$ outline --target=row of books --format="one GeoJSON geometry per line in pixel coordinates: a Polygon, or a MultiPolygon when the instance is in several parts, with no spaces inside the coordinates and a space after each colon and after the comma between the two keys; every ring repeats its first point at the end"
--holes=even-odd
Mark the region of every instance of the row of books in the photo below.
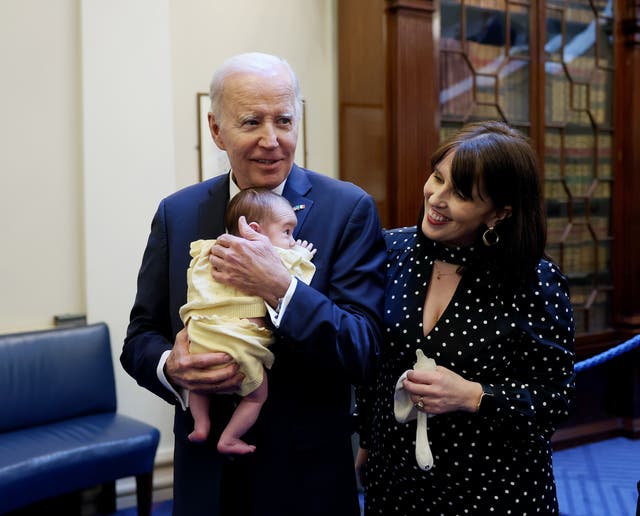
{"type": "Polygon", "coordinates": [[[547,239],[549,243],[559,244],[562,243],[575,245],[596,242],[609,242],[611,238],[609,217],[603,216],[590,216],[588,219],[582,218],[571,220],[564,217],[549,217],[547,221],[547,239]]]}
{"type": "Polygon", "coordinates": [[[544,185],[544,197],[548,200],[555,200],[565,202],[569,202],[569,198],[610,199],[612,186],[611,181],[601,181],[587,175],[570,175],[562,180],[550,179],[545,178],[544,185]]]}
{"type": "Polygon", "coordinates": [[[572,296],[573,311],[575,328],[577,334],[598,332],[608,328],[608,319],[610,312],[610,308],[608,303],[595,304],[587,308],[574,301],[572,296]]]}
{"type": "Polygon", "coordinates": [[[605,245],[584,244],[579,245],[565,244],[549,244],[547,247],[547,252],[552,259],[557,263],[570,280],[575,280],[594,277],[598,275],[608,274],[610,268],[611,258],[609,249],[605,245]]]}

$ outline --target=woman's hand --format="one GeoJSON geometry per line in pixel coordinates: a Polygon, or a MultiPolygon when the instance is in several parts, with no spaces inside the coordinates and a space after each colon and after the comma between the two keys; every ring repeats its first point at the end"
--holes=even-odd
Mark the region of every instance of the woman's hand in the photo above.
{"type": "Polygon", "coordinates": [[[426,371],[409,371],[403,385],[405,390],[410,393],[412,401],[422,405],[421,410],[431,414],[441,414],[459,410],[475,412],[482,393],[481,383],[468,381],[456,373],[442,366],[436,366],[436,370],[426,371]]]}
{"type": "Polygon", "coordinates": [[[366,474],[368,458],[368,450],[359,447],[357,454],[355,464],[355,469],[357,477],[360,483],[363,488],[366,484],[366,474]]]}

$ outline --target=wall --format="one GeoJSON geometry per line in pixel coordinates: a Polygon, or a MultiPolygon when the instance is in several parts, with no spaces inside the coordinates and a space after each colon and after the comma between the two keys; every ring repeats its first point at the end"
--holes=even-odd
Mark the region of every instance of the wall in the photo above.
{"type": "Polygon", "coordinates": [[[225,58],[237,53],[256,50],[277,54],[287,59],[297,74],[307,106],[308,167],[337,177],[337,100],[335,21],[335,0],[237,0],[231,3],[207,0],[170,1],[174,99],[175,143],[178,187],[197,181],[198,165],[196,111],[196,92],[207,92],[213,71],[225,58]]]}
{"type": "Polygon", "coordinates": [[[170,459],[172,444],[172,411],[170,406],[136,384],[121,368],[118,359],[135,290],[137,273],[149,228],[150,219],[160,199],[173,191],[176,185],[168,2],[156,0],[109,0],[82,0],[81,5],[81,48],[83,135],[83,170],[86,273],[85,278],[87,318],[89,322],[104,320],[110,327],[120,412],[144,419],[158,427],[162,433],[157,459],[163,463],[170,459]]]}
{"type": "Polygon", "coordinates": [[[170,462],[173,440],[171,432],[172,408],[137,386],[122,370],[117,361],[135,291],[135,280],[153,213],[161,196],[198,180],[196,92],[207,92],[210,75],[223,59],[238,52],[257,50],[283,55],[297,71],[307,106],[308,167],[337,176],[337,132],[335,50],[335,0],[239,0],[230,3],[205,0],[58,0],[51,2],[32,0],[3,0],[0,4],[0,65],[3,71],[0,129],[3,150],[0,154],[0,211],[3,265],[0,269],[0,333],[50,327],[55,314],[86,313],[89,322],[107,321],[111,332],[120,412],[141,418],[162,429],[158,459],[170,462]]]}
{"type": "Polygon", "coordinates": [[[2,72],[0,91],[0,226],[1,245],[0,290],[0,329],[3,333],[50,326],[53,314],[84,312],[85,301],[81,198],[82,194],[79,59],[79,34],[77,2],[72,0],[45,2],[34,0],[3,0],[0,4],[0,68],[2,72]]]}

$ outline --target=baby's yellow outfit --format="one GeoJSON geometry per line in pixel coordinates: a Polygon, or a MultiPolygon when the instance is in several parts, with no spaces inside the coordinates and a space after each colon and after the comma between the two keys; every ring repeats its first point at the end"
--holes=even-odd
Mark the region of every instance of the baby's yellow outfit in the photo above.
{"type": "MultiPolygon", "coordinates": [[[[211,248],[217,240],[198,240],[191,243],[190,254],[192,258],[187,274],[187,303],[180,308],[180,316],[188,330],[190,342],[190,351],[194,353],[211,352],[226,352],[234,358],[245,377],[237,393],[244,396],[256,389],[263,382],[263,367],[271,368],[275,355],[267,348],[274,340],[270,330],[247,320],[247,318],[265,317],[267,309],[262,298],[255,296],[249,296],[236,289],[216,282],[211,275],[209,256],[211,248]]],[[[284,264],[291,273],[308,285],[315,272],[315,266],[310,262],[314,254],[302,247],[296,246],[290,249],[276,248],[284,264]]]]}

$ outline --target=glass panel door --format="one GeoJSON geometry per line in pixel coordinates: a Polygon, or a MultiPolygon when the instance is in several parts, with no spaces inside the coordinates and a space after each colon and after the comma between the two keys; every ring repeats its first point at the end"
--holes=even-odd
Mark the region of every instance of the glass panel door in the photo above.
{"type": "Polygon", "coordinates": [[[543,185],[549,225],[547,251],[569,277],[578,333],[597,332],[608,328],[611,310],[612,277],[611,273],[612,249],[611,214],[613,123],[613,17],[611,0],[549,0],[545,2],[497,0],[442,0],[440,4],[441,24],[440,71],[441,139],[467,122],[486,119],[504,120],[532,137],[543,135],[544,141],[537,144],[543,155],[543,185]],[[530,92],[545,102],[538,116],[531,111],[530,92]],[[543,63],[531,58],[541,44],[544,49],[543,63]],[[545,27],[534,26],[542,8],[545,27]],[[532,120],[543,120],[543,129],[532,127],[532,120]],[[545,41],[531,41],[543,35],[545,41]]]}
{"type": "Polygon", "coordinates": [[[603,330],[608,326],[611,307],[611,216],[613,117],[613,21],[610,1],[564,0],[546,0],[546,30],[544,71],[545,81],[545,149],[544,153],[545,197],[549,219],[548,252],[557,261],[570,279],[577,331],[582,333],[603,330]]]}

